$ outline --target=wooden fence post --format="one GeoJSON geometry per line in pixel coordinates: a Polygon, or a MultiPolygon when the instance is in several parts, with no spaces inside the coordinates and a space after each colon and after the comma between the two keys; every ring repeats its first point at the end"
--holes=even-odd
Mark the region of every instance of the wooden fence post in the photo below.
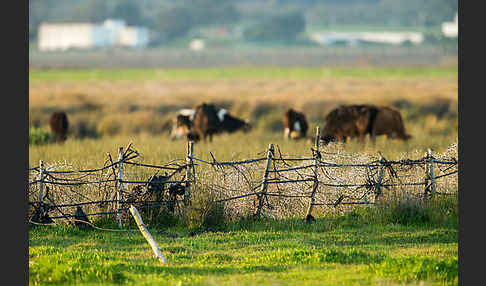
{"type": "Polygon", "coordinates": [[[385,159],[381,152],[378,152],[380,157],[379,164],[380,162],[380,166],[379,173],[376,185],[375,196],[375,205],[377,201],[379,196],[382,194],[381,185],[383,179],[384,169],[385,159]]]}
{"type": "Polygon", "coordinates": [[[44,199],[44,165],[44,161],[42,160],[41,159],[39,164],[40,166],[40,178],[39,195],[39,202],[42,203],[43,203],[44,199]]]}
{"type": "Polygon", "coordinates": [[[425,181],[424,194],[424,198],[426,198],[428,194],[429,190],[429,155],[427,151],[425,154],[425,181]]]}
{"type": "Polygon", "coordinates": [[[261,211],[263,204],[264,200],[264,196],[266,192],[268,184],[268,177],[269,171],[274,153],[274,146],[273,144],[269,144],[269,149],[267,155],[266,167],[264,173],[262,185],[260,193],[257,196],[259,200],[259,203],[257,207],[256,213],[254,214],[254,218],[256,218],[260,217],[261,211]]]}
{"type": "Polygon", "coordinates": [[[118,194],[117,198],[118,202],[118,225],[121,230],[122,226],[122,211],[121,213],[122,206],[122,202],[121,204],[122,198],[122,194],[123,186],[122,182],[123,174],[123,162],[124,156],[123,147],[119,147],[118,162],[119,162],[118,175],[118,184],[119,182],[118,189],[118,194]]]}
{"type": "Polygon", "coordinates": [[[190,203],[191,189],[190,191],[191,186],[191,182],[189,181],[195,181],[194,170],[193,159],[192,159],[194,152],[194,142],[192,141],[188,141],[187,146],[187,150],[186,163],[189,165],[186,169],[186,181],[184,197],[184,205],[186,206],[190,203]]]}
{"type": "Polygon", "coordinates": [[[314,171],[314,179],[310,202],[308,208],[307,214],[305,220],[306,224],[312,221],[315,221],[315,219],[312,215],[312,212],[315,201],[315,195],[317,191],[318,187],[318,170],[320,158],[320,152],[319,154],[320,144],[320,139],[321,135],[320,128],[319,125],[316,129],[316,137],[314,146],[315,150],[314,158],[315,162],[314,171]]]}
{"type": "Polygon", "coordinates": [[[435,193],[436,191],[436,185],[434,175],[433,155],[432,151],[429,147],[428,151],[429,169],[429,177],[431,181],[431,193],[432,197],[435,193]]]}

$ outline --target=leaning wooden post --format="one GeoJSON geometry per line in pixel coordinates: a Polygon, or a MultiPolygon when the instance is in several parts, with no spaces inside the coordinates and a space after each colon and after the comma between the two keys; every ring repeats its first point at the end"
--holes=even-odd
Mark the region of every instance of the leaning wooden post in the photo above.
{"type": "Polygon", "coordinates": [[[380,162],[379,173],[378,178],[375,186],[376,190],[375,191],[375,205],[377,201],[379,196],[382,194],[381,185],[383,179],[385,159],[381,152],[378,152],[380,157],[379,164],[380,162]]]}
{"type": "Polygon", "coordinates": [[[142,220],[139,213],[136,208],[132,205],[130,207],[130,211],[135,220],[138,227],[140,231],[145,238],[151,246],[154,253],[157,259],[165,265],[166,261],[159,248],[157,244],[151,235],[148,231],[142,220]]]}
{"type": "Polygon", "coordinates": [[[44,171],[45,173],[44,166],[44,161],[42,160],[41,159],[39,164],[40,168],[40,178],[39,195],[39,202],[42,203],[43,203],[44,199],[44,171]]]}
{"type": "Polygon", "coordinates": [[[262,205],[263,207],[264,197],[267,189],[268,183],[268,176],[274,153],[274,146],[273,144],[269,144],[269,149],[267,155],[266,167],[264,173],[262,185],[260,192],[258,195],[259,203],[257,207],[256,213],[254,214],[254,218],[256,218],[260,217],[261,213],[262,205]]]}
{"type": "Polygon", "coordinates": [[[432,151],[429,147],[428,151],[429,167],[429,177],[431,181],[431,196],[433,196],[435,194],[436,190],[436,185],[434,176],[434,172],[433,157],[432,151]]]}
{"type": "Polygon", "coordinates": [[[320,128],[319,125],[316,129],[316,137],[314,146],[315,150],[314,159],[315,163],[314,170],[314,179],[312,191],[311,195],[311,199],[309,203],[307,214],[305,220],[306,223],[313,221],[315,221],[315,219],[312,215],[312,211],[315,203],[315,195],[317,191],[318,187],[318,170],[320,159],[321,159],[320,154],[320,138],[321,134],[320,132],[320,128]]]}
{"type": "Polygon", "coordinates": [[[184,204],[186,207],[190,203],[191,189],[191,181],[195,183],[194,168],[193,160],[194,148],[194,142],[192,141],[188,141],[187,146],[187,151],[186,162],[188,166],[187,165],[186,172],[186,181],[184,197],[184,204]]]}
{"type": "Polygon", "coordinates": [[[122,182],[123,174],[123,162],[124,156],[123,147],[119,147],[118,162],[119,163],[118,168],[118,184],[119,182],[118,189],[118,194],[117,198],[118,202],[118,225],[121,230],[122,226],[122,210],[121,212],[122,206],[122,202],[121,204],[122,198],[122,194],[123,186],[122,182]]]}

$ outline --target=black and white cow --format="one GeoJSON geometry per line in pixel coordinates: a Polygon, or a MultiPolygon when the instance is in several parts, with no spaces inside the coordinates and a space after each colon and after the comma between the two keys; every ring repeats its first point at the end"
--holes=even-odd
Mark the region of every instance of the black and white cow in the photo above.
{"type": "Polygon", "coordinates": [[[232,133],[241,130],[244,132],[250,131],[252,127],[247,120],[242,120],[233,116],[224,108],[217,108],[216,105],[203,103],[195,108],[194,119],[193,117],[192,124],[191,133],[188,138],[197,141],[202,138],[205,142],[209,135],[209,141],[212,141],[212,135],[222,133],[232,133]]]}

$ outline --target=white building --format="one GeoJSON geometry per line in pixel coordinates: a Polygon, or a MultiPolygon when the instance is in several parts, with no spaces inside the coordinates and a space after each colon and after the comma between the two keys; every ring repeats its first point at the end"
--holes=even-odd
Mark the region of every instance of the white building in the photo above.
{"type": "Polygon", "coordinates": [[[458,37],[458,14],[457,12],[455,16],[453,22],[446,22],[442,23],[442,30],[443,34],[447,37],[458,37]]]}
{"type": "Polygon", "coordinates": [[[149,41],[149,32],[147,28],[141,27],[134,27],[126,26],[124,20],[115,20],[109,19],[100,24],[86,23],[60,23],[56,24],[50,23],[40,23],[38,33],[38,46],[40,51],[54,51],[59,50],[63,51],[72,48],[81,49],[85,49],[109,47],[132,47],[141,48],[146,47],[149,41]]]}
{"type": "Polygon", "coordinates": [[[190,50],[195,51],[200,51],[204,49],[205,47],[205,42],[201,39],[193,39],[190,43],[190,50]]]}

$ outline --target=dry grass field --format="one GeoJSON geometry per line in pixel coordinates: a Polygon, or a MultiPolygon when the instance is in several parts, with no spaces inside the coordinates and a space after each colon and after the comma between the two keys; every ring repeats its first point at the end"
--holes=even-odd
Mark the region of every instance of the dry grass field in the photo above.
{"type": "Polygon", "coordinates": [[[278,68],[274,67],[258,68],[155,69],[45,70],[31,70],[29,88],[29,124],[49,132],[48,117],[54,110],[64,110],[68,114],[70,125],[68,140],[63,145],[29,146],[30,164],[35,165],[41,160],[53,160],[84,161],[83,165],[99,165],[103,159],[89,160],[93,158],[102,158],[106,152],[116,152],[118,146],[126,146],[130,141],[148,157],[158,161],[171,158],[176,154],[184,155],[185,143],[169,141],[168,136],[174,116],[179,108],[190,108],[202,102],[211,102],[228,109],[233,115],[250,120],[254,127],[251,133],[244,135],[238,133],[216,137],[213,143],[199,144],[195,152],[211,151],[225,158],[237,155],[246,156],[265,150],[269,143],[281,144],[289,147],[289,153],[308,152],[311,143],[305,142],[286,142],[282,140],[281,114],[285,108],[292,107],[305,113],[310,123],[310,135],[314,135],[315,126],[323,126],[324,117],[332,108],[345,103],[370,103],[394,106],[400,110],[404,119],[406,131],[414,136],[407,144],[380,138],[374,147],[368,141],[364,147],[353,141],[345,147],[351,152],[380,150],[390,156],[416,150],[422,151],[430,147],[440,152],[457,140],[458,114],[457,110],[458,94],[457,66],[430,68],[278,68]]]}

